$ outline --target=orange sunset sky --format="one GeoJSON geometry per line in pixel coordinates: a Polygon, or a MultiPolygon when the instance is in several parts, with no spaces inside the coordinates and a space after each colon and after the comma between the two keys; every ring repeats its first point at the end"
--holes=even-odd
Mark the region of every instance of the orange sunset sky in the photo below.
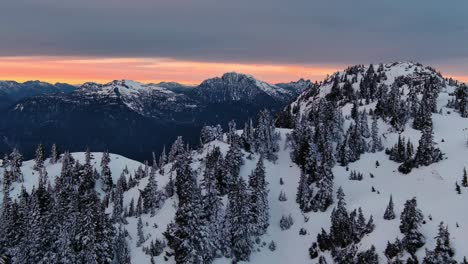
{"type": "MultiPolygon", "coordinates": [[[[321,81],[328,74],[343,69],[347,65],[307,65],[251,63],[232,63],[189,61],[161,58],[114,58],[80,57],[33,56],[29,57],[0,57],[0,79],[22,82],[29,80],[39,80],[52,83],[59,82],[64,82],[72,84],[79,84],[89,81],[104,83],[116,79],[130,79],[147,83],[165,81],[174,81],[186,84],[197,84],[205,79],[221,75],[226,72],[233,71],[250,74],[262,80],[273,83],[293,81],[302,78],[321,81]]],[[[468,76],[459,76],[444,71],[445,76],[450,76],[462,81],[468,81],[468,76]]]]}

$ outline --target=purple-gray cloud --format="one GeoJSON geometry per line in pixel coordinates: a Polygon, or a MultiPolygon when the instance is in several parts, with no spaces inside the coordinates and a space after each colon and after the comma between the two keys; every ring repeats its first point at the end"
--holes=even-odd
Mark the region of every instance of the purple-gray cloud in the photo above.
{"type": "Polygon", "coordinates": [[[169,57],[188,60],[243,62],[306,63],[363,63],[402,60],[411,60],[444,65],[454,60],[464,61],[460,67],[468,70],[468,20],[466,16],[468,1],[464,0],[441,1],[425,0],[404,1],[400,0],[387,1],[365,0],[340,1],[298,0],[289,1],[279,0],[239,0],[235,1],[205,0],[79,0],[0,0],[0,56],[59,55],[119,57],[169,57]]]}

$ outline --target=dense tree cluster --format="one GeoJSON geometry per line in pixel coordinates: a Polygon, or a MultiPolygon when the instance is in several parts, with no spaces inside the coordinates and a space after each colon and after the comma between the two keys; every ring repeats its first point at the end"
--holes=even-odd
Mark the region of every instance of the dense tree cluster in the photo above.
{"type": "Polygon", "coordinates": [[[358,262],[363,259],[375,259],[375,248],[368,251],[358,253],[356,244],[358,244],[365,235],[371,233],[375,228],[372,215],[367,221],[364,215],[361,208],[348,213],[343,190],[340,187],[337,192],[337,205],[333,210],[331,216],[331,224],[330,231],[327,233],[323,228],[317,237],[317,243],[321,251],[330,251],[336,263],[367,263],[365,262],[358,262]]]}
{"type": "Polygon", "coordinates": [[[4,195],[1,218],[0,239],[0,247],[4,249],[8,257],[12,263],[108,263],[122,257],[122,249],[126,249],[126,242],[111,224],[111,220],[104,211],[104,207],[94,187],[95,175],[89,163],[81,164],[73,159],[69,153],[65,153],[62,158],[62,171],[53,184],[49,181],[45,170],[39,168],[39,177],[36,186],[28,193],[24,187],[16,200],[10,199],[8,187],[4,195]]]}

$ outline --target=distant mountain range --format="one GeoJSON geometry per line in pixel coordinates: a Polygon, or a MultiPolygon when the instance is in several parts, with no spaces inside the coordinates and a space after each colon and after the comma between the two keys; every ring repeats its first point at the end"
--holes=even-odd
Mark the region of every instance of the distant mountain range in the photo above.
{"type": "Polygon", "coordinates": [[[198,133],[203,125],[227,124],[231,120],[235,120],[240,126],[250,117],[256,116],[258,111],[265,108],[275,111],[280,109],[289,103],[303,90],[311,86],[310,81],[302,81],[273,85],[256,79],[249,75],[230,72],[218,77],[206,80],[194,87],[172,82],[164,82],[156,84],[145,84],[129,80],[116,80],[106,84],[86,83],[78,87],[66,84],[50,84],[36,81],[23,83],[9,82],[0,82],[0,106],[3,112],[0,122],[0,152],[6,152],[15,147],[19,148],[26,156],[31,157],[37,144],[42,143],[48,146],[56,142],[59,147],[73,151],[81,151],[87,146],[99,151],[107,150],[125,155],[132,158],[142,160],[149,158],[151,151],[160,151],[164,145],[169,145],[177,135],[183,135],[190,144],[198,144],[198,133]]]}

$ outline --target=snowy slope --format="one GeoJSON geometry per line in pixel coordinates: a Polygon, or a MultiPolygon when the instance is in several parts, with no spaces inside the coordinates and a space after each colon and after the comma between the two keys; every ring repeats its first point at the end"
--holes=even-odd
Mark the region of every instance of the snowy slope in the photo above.
{"type": "MultiPolygon", "coordinates": [[[[392,161],[382,152],[374,154],[364,154],[359,161],[349,165],[350,170],[358,170],[364,174],[364,181],[348,181],[349,173],[342,167],[336,166],[333,171],[335,178],[335,191],[340,186],[344,188],[349,209],[362,207],[366,215],[373,214],[376,226],[375,231],[363,239],[360,249],[367,249],[374,243],[383,263],[385,259],[383,252],[388,240],[393,241],[396,236],[402,237],[399,231],[399,214],[403,208],[403,203],[414,196],[418,197],[418,206],[423,211],[427,224],[423,225],[422,232],[427,239],[425,247],[432,249],[435,243],[434,239],[439,222],[443,221],[448,225],[451,232],[452,246],[456,249],[455,258],[460,260],[468,251],[468,211],[464,210],[468,196],[468,190],[464,189],[460,196],[454,190],[454,182],[460,180],[463,167],[468,165],[468,149],[465,145],[468,128],[468,121],[462,119],[456,114],[447,114],[448,109],[444,109],[444,115],[434,115],[435,139],[442,151],[446,153],[447,159],[427,167],[416,169],[408,175],[403,175],[397,171],[398,164],[392,161]],[[390,195],[393,195],[397,219],[390,221],[383,220],[382,217],[390,195]],[[373,186],[379,193],[370,192],[373,186]],[[373,173],[376,177],[371,179],[368,173],[373,173]],[[381,164],[375,168],[376,159],[381,164]],[[430,214],[433,221],[427,220],[430,214]],[[445,142],[439,143],[443,137],[445,142]]],[[[272,252],[265,247],[259,247],[260,251],[252,254],[250,263],[310,263],[308,249],[321,228],[329,228],[331,207],[324,213],[308,213],[304,215],[311,219],[306,222],[295,201],[299,177],[299,168],[291,161],[285,139],[289,129],[278,129],[281,133],[281,149],[276,163],[265,161],[267,180],[269,182],[270,224],[267,234],[261,238],[266,242],[275,241],[277,245],[276,251],[272,252]],[[281,215],[291,213],[295,222],[291,229],[282,232],[279,226],[281,215]],[[285,191],[288,200],[284,202],[277,201],[280,191],[285,191]],[[304,236],[298,234],[300,228],[307,228],[308,234],[304,236]],[[284,185],[280,185],[280,178],[284,179],[284,185]]],[[[172,220],[175,213],[176,198],[169,198],[155,216],[143,215],[144,232],[150,239],[163,238],[162,232],[166,231],[166,225],[172,220]],[[159,227],[154,228],[155,222],[159,227]]],[[[129,217],[126,227],[130,234],[129,241],[133,263],[150,263],[150,258],[142,252],[142,247],[136,247],[136,232],[137,218],[129,217]]],[[[112,154],[110,165],[115,182],[126,165],[130,172],[134,172],[141,163],[112,154]]],[[[192,167],[200,178],[203,173],[203,158],[212,146],[219,146],[224,155],[229,147],[225,142],[216,141],[205,145],[203,153],[195,152],[192,167]]],[[[33,161],[26,161],[22,168],[26,180],[23,184],[30,190],[38,177],[33,174],[32,167],[33,161]]],[[[124,206],[128,206],[132,198],[136,200],[140,191],[146,186],[146,177],[138,185],[125,193],[124,206]]],[[[241,169],[241,176],[246,178],[255,167],[258,156],[254,154],[252,160],[247,159],[244,152],[244,164],[241,169]]],[[[171,164],[167,164],[164,175],[157,174],[158,184],[160,188],[166,184],[169,178],[171,164]]],[[[60,164],[46,165],[51,180],[60,172],[60,164]]],[[[386,133],[385,146],[390,147],[397,141],[397,134],[384,132],[386,133]]],[[[415,142],[419,137],[419,132],[408,128],[404,134],[415,142]]],[[[94,164],[99,168],[100,153],[94,153],[94,164]]],[[[223,264],[231,263],[229,259],[216,259],[214,263],[223,264]]],[[[73,153],[74,157],[83,162],[84,157],[83,153],[73,153]]],[[[155,259],[158,264],[163,260],[163,254],[155,259]]],[[[424,256],[424,249],[418,251],[418,257],[424,256]]],[[[15,190],[19,190],[19,184],[15,184],[15,190]]],[[[171,259],[166,263],[175,263],[171,259]]]]}
{"type": "MultiPolygon", "coordinates": [[[[426,240],[426,244],[416,252],[420,260],[425,256],[425,249],[434,249],[438,223],[442,221],[449,227],[452,246],[455,250],[455,259],[461,261],[468,253],[468,211],[466,206],[468,199],[468,188],[462,188],[462,194],[457,194],[455,190],[455,182],[461,182],[463,168],[468,166],[468,148],[466,144],[468,136],[468,119],[462,117],[451,109],[445,107],[455,87],[446,83],[445,88],[440,92],[437,103],[440,113],[432,115],[434,130],[434,140],[445,155],[445,159],[426,167],[415,168],[408,175],[398,172],[399,163],[390,160],[384,152],[362,154],[360,160],[349,164],[349,171],[337,165],[333,168],[334,180],[334,192],[341,186],[345,192],[348,212],[361,206],[366,216],[373,215],[376,230],[363,238],[359,246],[359,250],[367,250],[374,244],[381,263],[387,263],[383,253],[388,241],[393,241],[397,237],[402,238],[399,228],[400,222],[399,218],[405,201],[417,196],[418,206],[423,212],[425,222],[420,229],[426,240]],[[382,218],[391,194],[395,205],[396,219],[388,221],[382,218]],[[349,181],[349,174],[353,169],[365,175],[363,181],[349,181]],[[376,160],[380,165],[376,167],[376,160]],[[370,177],[371,172],[375,178],[370,177]]],[[[317,234],[323,227],[326,231],[330,225],[330,215],[335,205],[330,206],[326,212],[302,213],[295,200],[300,174],[298,166],[291,161],[290,155],[291,149],[286,141],[290,129],[276,129],[281,133],[280,148],[276,162],[265,161],[266,173],[269,191],[270,225],[266,234],[260,239],[267,244],[274,240],[278,248],[273,252],[261,244],[255,244],[255,249],[250,258],[250,263],[266,264],[277,263],[317,263],[310,259],[308,250],[311,244],[316,241],[317,234]],[[291,214],[295,223],[289,230],[281,230],[278,222],[284,214],[291,214]],[[286,193],[287,201],[282,202],[277,199],[282,190],[286,193]],[[298,235],[301,228],[307,229],[307,235],[298,235]],[[280,177],[285,182],[280,185],[280,177]]],[[[153,216],[146,214],[141,217],[144,224],[143,231],[147,239],[143,246],[149,246],[150,241],[155,238],[164,239],[163,232],[174,217],[177,203],[177,196],[166,200],[163,206],[153,216]]],[[[409,63],[385,64],[386,84],[391,85],[395,78],[409,76],[414,82],[426,74],[439,78],[443,78],[431,69],[409,63]]],[[[150,259],[137,244],[137,217],[127,217],[128,223],[125,227],[130,234],[127,238],[131,251],[132,263],[150,263],[150,259]]],[[[204,170],[204,160],[208,151],[217,145],[225,156],[230,145],[219,140],[202,145],[202,149],[192,152],[192,167],[200,180],[204,170]]],[[[331,87],[330,83],[324,82],[316,94],[308,96],[306,91],[293,103],[302,115],[306,114],[316,99],[326,95],[331,87]]],[[[126,165],[131,174],[143,164],[112,153],[110,167],[115,182],[126,165]]],[[[398,134],[380,119],[379,130],[385,147],[390,148],[398,141],[398,134]]],[[[244,163],[239,174],[246,179],[254,168],[260,156],[244,152],[244,163]]],[[[127,208],[132,199],[137,200],[140,192],[147,185],[147,178],[143,178],[137,186],[125,192],[123,206],[127,208]]],[[[22,168],[25,179],[24,185],[29,191],[38,179],[32,169],[33,161],[26,161],[22,168]]],[[[171,176],[176,177],[170,162],[165,166],[163,175],[157,173],[158,188],[163,188],[171,176]]],[[[416,144],[420,137],[420,131],[412,129],[408,123],[402,135],[416,144]]],[[[51,180],[60,172],[60,164],[50,165],[46,160],[46,167],[51,180]]],[[[175,263],[172,256],[165,262],[164,253],[155,258],[156,263],[175,263]]],[[[347,103],[342,106],[344,117],[350,116],[351,104],[347,103]]],[[[94,164],[100,172],[99,163],[102,154],[94,153],[94,164]]],[[[232,262],[229,258],[214,259],[216,264],[227,264],[232,262]]],[[[84,161],[83,153],[73,153],[74,158],[84,161]]],[[[359,110],[375,108],[375,104],[364,105],[359,110]]],[[[13,195],[17,193],[20,187],[20,183],[15,183],[13,195]]],[[[328,252],[320,253],[328,258],[328,263],[333,263],[328,252]]],[[[406,86],[402,84],[402,93],[406,93],[406,86]]],[[[112,211],[112,204],[107,212],[112,211]]],[[[345,126],[352,122],[347,120],[345,126]]],[[[362,78],[357,74],[357,79],[362,78]]],[[[96,188],[100,188],[99,182],[96,188]]]]}
{"type": "MultiPolygon", "coordinates": [[[[402,89],[404,93],[408,93],[408,84],[412,82],[412,85],[422,87],[427,79],[431,77],[439,79],[445,86],[447,92],[453,92],[455,86],[450,84],[439,72],[432,68],[418,63],[408,62],[395,62],[391,63],[377,65],[373,65],[374,71],[379,73],[378,71],[379,67],[382,67],[382,72],[385,77],[382,77],[376,85],[380,85],[384,84],[390,86],[398,79],[402,84],[402,89]]],[[[369,69],[370,65],[355,65],[344,70],[336,72],[327,78],[316,87],[312,87],[302,92],[295,101],[291,103],[290,108],[293,113],[298,113],[302,116],[306,115],[310,111],[311,107],[318,100],[316,99],[325,97],[330,93],[335,80],[337,78],[339,87],[342,89],[346,80],[352,83],[352,88],[358,92],[360,83],[363,79],[366,72],[369,69]]]]}

